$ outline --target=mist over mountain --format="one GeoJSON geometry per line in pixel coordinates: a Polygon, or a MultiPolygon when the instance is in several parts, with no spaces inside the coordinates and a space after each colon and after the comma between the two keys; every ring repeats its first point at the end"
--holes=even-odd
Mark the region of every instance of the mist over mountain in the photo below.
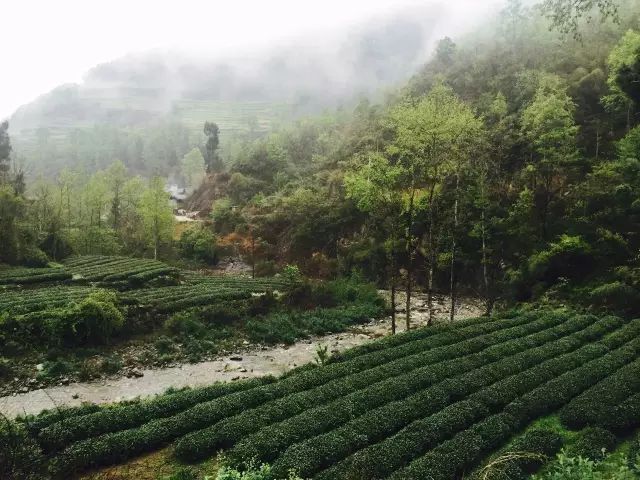
{"type": "Polygon", "coordinates": [[[10,120],[12,136],[24,140],[35,136],[38,128],[48,128],[52,137],[63,135],[65,130],[103,124],[119,126],[138,126],[161,120],[180,121],[193,131],[200,130],[204,119],[217,120],[223,133],[254,128],[265,131],[273,121],[309,114],[350,101],[364,95],[373,95],[385,87],[395,85],[408,78],[425,59],[446,22],[447,10],[440,5],[404,9],[384,18],[375,18],[326,37],[315,35],[292,40],[289,44],[265,47],[260,51],[210,57],[175,51],[151,51],[132,54],[95,67],[87,73],[82,83],[63,85],[17,110],[10,120]]]}

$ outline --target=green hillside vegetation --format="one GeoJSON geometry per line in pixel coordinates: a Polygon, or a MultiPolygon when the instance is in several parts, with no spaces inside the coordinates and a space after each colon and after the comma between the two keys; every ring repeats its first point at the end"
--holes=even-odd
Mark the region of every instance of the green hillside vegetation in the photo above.
{"type": "MultiPolygon", "coordinates": [[[[98,409],[84,407],[23,419],[24,433],[42,467],[56,477],[94,466],[118,463],[168,444],[178,460],[191,462],[211,457],[221,448],[227,449],[225,464],[240,467],[251,461],[270,461],[273,478],[286,478],[291,468],[304,478],[427,478],[454,479],[478,465],[487,454],[503,446],[530,423],[563,407],[567,412],[587,401],[620,410],[618,415],[608,415],[605,423],[590,417],[585,423],[595,430],[578,434],[594,442],[606,440],[596,428],[608,427],[623,437],[638,426],[636,393],[613,398],[605,393],[636,367],[639,349],[640,323],[613,317],[598,318],[565,310],[517,312],[414,331],[370,344],[367,349],[353,350],[321,367],[299,369],[279,379],[266,378],[171,393],[150,400],[98,409]]],[[[519,442],[553,456],[563,443],[562,437],[542,446],[540,436],[548,440],[551,433],[528,432],[519,442]]],[[[618,441],[614,433],[608,433],[611,449],[618,441]]],[[[567,444],[576,450],[580,442],[574,438],[567,444]]],[[[635,384],[627,388],[638,392],[635,384]]]]}
{"type": "MultiPolygon", "coordinates": [[[[220,352],[293,343],[302,338],[346,331],[388,315],[391,335],[336,354],[319,348],[316,361],[279,376],[242,380],[109,405],[62,408],[33,417],[0,420],[0,478],[139,478],[130,467],[146,455],[163,460],[176,474],[169,480],[275,480],[309,478],[318,480],[625,479],[640,476],[640,263],[640,5],[634,0],[544,0],[540,5],[508,0],[499,14],[467,37],[440,39],[432,58],[385,100],[363,99],[357,104],[275,126],[260,115],[278,117],[287,107],[280,97],[226,99],[205,95],[209,74],[193,73],[194,83],[174,111],[181,123],[164,116],[158,124],[117,122],[78,130],[63,141],[74,148],[56,153],[43,142],[36,153],[55,173],[34,181],[16,164],[7,122],[0,129],[0,389],[15,393],[14,378],[32,378],[44,386],[60,380],[88,380],[123,371],[123,350],[134,346],[137,366],[163,366],[209,359],[220,352]],[[179,205],[199,211],[195,220],[169,203],[168,184],[179,178],[205,178],[192,198],[179,205]],[[465,296],[482,301],[484,317],[460,320],[465,296]],[[239,114],[252,116],[246,132],[229,133],[239,114]],[[251,276],[211,274],[219,262],[229,270],[251,271],[251,276]],[[415,327],[416,302],[427,326],[415,327]],[[210,117],[208,108],[219,108],[220,119],[210,117]],[[388,305],[378,290],[388,290],[388,305]]],[[[151,92],[160,87],[166,73],[146,65],[133,79],[151,92]]],[[[119,78],[132,70],[129,61],[98,66],[93,78],[119,78]]],[[[401,35],[379,55],[364,55],[368,71],[402,49],[401,35]]],[[[267,63],[281,82],[299,70],[267,63]]],[[[66,122],[64,108],[90,108],[71,98],[60,103],[60,122],[66,122]]],[[[331,90],[320,67],[316,82],[331,90]]],[[[410,46],[423,37],[408,32],[410,46]]]]}

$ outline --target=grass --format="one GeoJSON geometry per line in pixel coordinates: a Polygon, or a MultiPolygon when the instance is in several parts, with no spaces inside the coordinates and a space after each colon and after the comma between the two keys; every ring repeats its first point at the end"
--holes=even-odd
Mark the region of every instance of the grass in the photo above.
{"type": "Polygon", "coordinates": [[[218,469],[217,459],[213,458],[197,464],[193,464],[186,467],[182,464],[178,463],[172,455],[169,448],[165,448],[154,452],[143,455],[122,464],[94,470],[85,473],[77,477],[80,480],[162,480],[175,474],[188,467],[198,479],[208,475],[214,475],[218,469]]]}

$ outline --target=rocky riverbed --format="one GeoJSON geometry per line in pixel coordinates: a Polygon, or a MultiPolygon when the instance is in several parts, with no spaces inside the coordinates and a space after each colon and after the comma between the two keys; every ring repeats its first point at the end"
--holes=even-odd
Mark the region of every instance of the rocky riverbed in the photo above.
{"type": "MultiPolygon", "coordinates": [[[[123,377],[65,384],[0,397],[0,412],[11,417],[23,414],[35,414],[43,410],[57,407],[78,405],[84,402],[95,403],[108,403],[159,394],[170,388],[195,387],[209,384],[216,381],[233,381],[243,378],[267,375],[279,375],[297,366],[314,361],[319,346],[327,346],[329,351],[333,353],[356,346],[391,333],[391,319],[388,317],[372,321],[346,332],[302,340],[290,346],[281,345],[273,347],[249,345],[232,354],[209,361],[157,369],[135,369],[123,377]]],[[[417,294],[412,299],[412,327],[426,325],[428,318],[425,294],[417,294]]],[[[475,299],[461,298],[456,310],[456,318],[461,319],[482,315],[482,306],[475,299]]],[[[448,299],[443,296],[436,296],[434,300],[435,322],[449,321],[448,299]]],[[[404,295],[400,294],[398,298],[397,332],[405,331],[404,310],[404,295]]]]}

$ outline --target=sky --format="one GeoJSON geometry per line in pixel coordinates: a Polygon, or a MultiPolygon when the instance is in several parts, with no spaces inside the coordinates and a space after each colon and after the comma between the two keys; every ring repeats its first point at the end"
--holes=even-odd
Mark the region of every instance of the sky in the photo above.
{"type": "Polygon", "coordinates": [[[450,13],[451,24],[443,25],[442,35],[453,36],[471,26],[492,9],[499,0],[182,0],[14,0],[3,2],[0,6],[3,21],[0,30],[0,44],[2,48],[2,73],[0,77],[0,119],[8,117],[19,107],[61,84],[82,81],[83,74],[93,66],[128,54],[154,49],[168,49],[188,52],[226,55],[272,44],[283,44],[301,37],[315,34],[330,35],[332,30],[337,30],[407,6],[436,3],[442,3],[450,13]]]}

